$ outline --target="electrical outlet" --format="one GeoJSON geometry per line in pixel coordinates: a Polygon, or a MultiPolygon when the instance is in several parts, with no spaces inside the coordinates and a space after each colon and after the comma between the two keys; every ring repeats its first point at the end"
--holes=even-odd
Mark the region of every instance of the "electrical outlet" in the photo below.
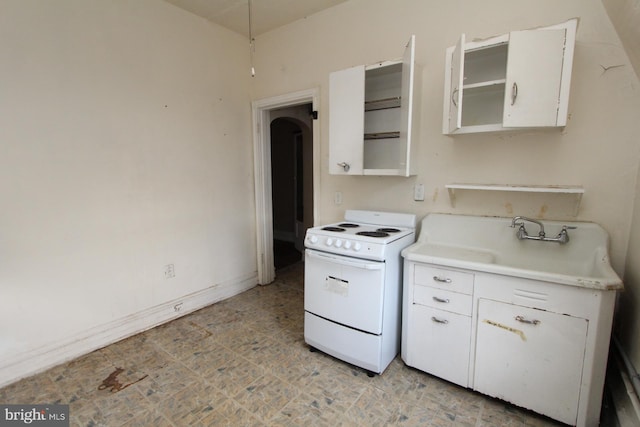
{"type": "Polygon", "coordinates": [[[342,194],[340,191],[336,191],[334,197],[334,201],[335,205],[341,205],[343,201],[342,194]]]}
{"type": "Polygon", "coordinates": [[[173,278],[175,277],[175,273],[174,264],[169,264],[165,266],[164,273],[166,279],[173,278]]]}
{"type": "Polygon", "coordinates": [[[424,185],[422,184],[416,184],[414,187],[414,200],[417,201],[424,201],[425,196],[425,192],[424,185]]]}

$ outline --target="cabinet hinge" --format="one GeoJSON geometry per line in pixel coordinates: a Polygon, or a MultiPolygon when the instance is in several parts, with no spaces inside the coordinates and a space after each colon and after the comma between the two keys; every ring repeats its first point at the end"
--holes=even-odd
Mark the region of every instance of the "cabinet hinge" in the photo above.
{"type": "Polygon", "coordinates": [[[310,112],[310,116],[313,120],[317,120],[318,118],[318,111],[312,111],[310,112]]]}

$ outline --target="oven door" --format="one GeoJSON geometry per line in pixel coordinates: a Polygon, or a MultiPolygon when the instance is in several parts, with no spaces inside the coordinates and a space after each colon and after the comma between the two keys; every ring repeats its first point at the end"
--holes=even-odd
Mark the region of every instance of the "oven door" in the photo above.
{"type": "Polygon", "coordinates": [[[362,331],[377,335],[381,334],[382,330],[383,294],[384,290],[385,262],[365,260],[306,249],[305,254],[305,281],[304,285],[305,293],[304,303],[306,311],[331,321],[362,331]]]}

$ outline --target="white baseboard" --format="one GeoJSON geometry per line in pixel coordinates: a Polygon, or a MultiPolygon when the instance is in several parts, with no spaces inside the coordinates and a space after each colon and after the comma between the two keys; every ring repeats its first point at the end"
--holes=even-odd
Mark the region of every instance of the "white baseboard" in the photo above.
{"type": "Polygon", "coordinates": [[[257,272],[244,277],[240,277],[225,283],[217,284],[201,291],[178,298],[148,309],[81,332],[65,340],[42,346],[1,361],[0,370],[0,388],[21,379],[38,373],[128,337],[144,331],[243,292],[257,286],[257,272]]]}

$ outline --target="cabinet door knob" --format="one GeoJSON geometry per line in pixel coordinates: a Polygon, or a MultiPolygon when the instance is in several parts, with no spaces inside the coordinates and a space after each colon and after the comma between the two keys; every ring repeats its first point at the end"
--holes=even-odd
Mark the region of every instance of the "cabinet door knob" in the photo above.
{"type": "Polygon", "coordinates": [[[437,276],[433,276],[433,280],[437,282],[443,283],[447,283],[449,284],[453,281],[449,278],[444,278],[437,276]]]}
{"type": "Polygon", "coordinates": [[[350,170],[350,166],[349,164],[345,162],[340,162],[342,163],[338,163],[338,166],[342,167],[345,172],[348,172],[350,170]]]}
{"type": "Polygon", "coordinates": [[[433,322],[443,324],[447,324],[449,320],[436,318],[435,316],[431,318],[433,322]]]}
{"type": "Polygon", "coordinates": [[[536,319],[532,320],[529,320],[525,318],[522,316],[519,315],[515,317],[515,319],[516,321],[527,324],[537,325],[542,322],[536,319]]]}

